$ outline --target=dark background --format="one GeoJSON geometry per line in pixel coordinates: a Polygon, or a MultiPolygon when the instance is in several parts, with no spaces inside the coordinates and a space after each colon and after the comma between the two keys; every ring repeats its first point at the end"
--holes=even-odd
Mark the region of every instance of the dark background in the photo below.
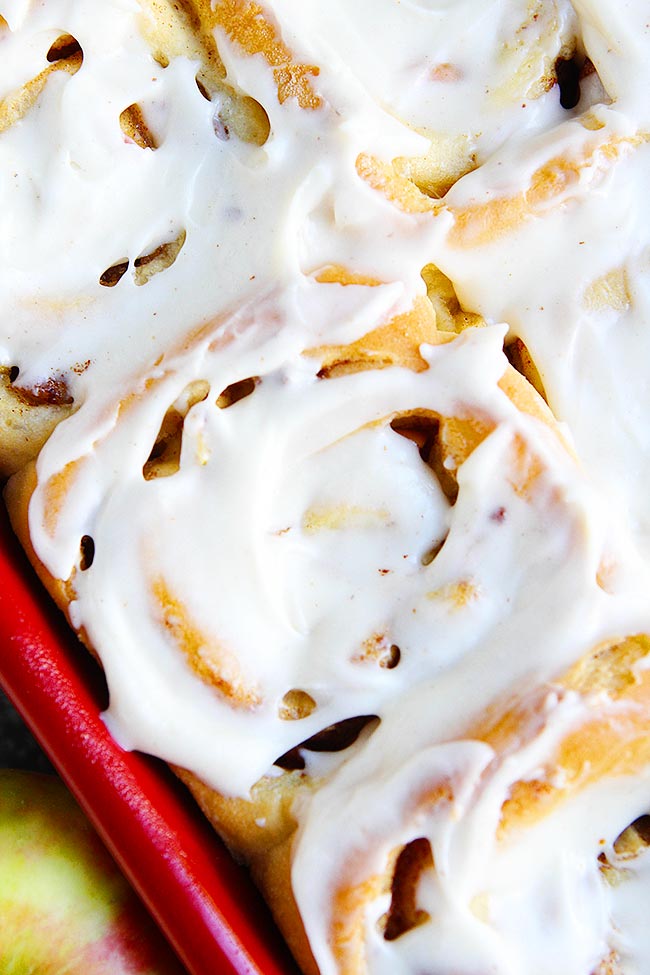
{"type": "Polygon", "coordinates": [[[52,766],[30,733],[20,717],[2,690],[0,688],[0,768],[9,768],[28,769],[44,772],[53,772],[52,766]]]}

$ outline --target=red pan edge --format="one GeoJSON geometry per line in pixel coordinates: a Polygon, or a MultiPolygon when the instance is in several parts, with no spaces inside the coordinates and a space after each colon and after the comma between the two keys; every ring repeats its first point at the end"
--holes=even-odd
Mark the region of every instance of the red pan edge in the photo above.
{"type": "Polygon", "coordinates": [[[270,918],[269,912],[246,872],[234,862],[188,794],[163,763],[137,753],[125,752],[114,742],[99,716],[106,703],[106,690],[99,668],[77,641],[39,583],[11,531],[4,506],[0,504],[0,682],[151,913],[191,975],[297,975],[297,969],[270,918]]]}

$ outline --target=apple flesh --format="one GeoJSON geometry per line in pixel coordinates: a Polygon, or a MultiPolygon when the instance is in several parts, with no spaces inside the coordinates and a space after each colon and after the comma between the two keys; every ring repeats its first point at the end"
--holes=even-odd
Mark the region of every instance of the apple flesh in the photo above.
{"type": "Polygon", "coordinates": [[[72,797],[60,781],[51,776],[0,769],[0,972],[4,975],[180,975],[184,971],[72,797]]]}

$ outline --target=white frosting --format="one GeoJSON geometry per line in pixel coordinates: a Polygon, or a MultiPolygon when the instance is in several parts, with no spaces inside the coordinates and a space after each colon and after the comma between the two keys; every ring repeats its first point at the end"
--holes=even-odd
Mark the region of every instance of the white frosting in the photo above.
{"type": "Polygon", "coordinates": [[[296,40],[308,35],[319,57],[350,67],[377,104],[419,130],[450,138],[466,138],[469,149],[482,160],[510,136],[520,138],[535,130],[557,124],[563,115],[556,92],[539,82],[550,76],[557,56],[575,44],[576,18],[571,3],[557,2],[510,3],[496,0],[481,4],[467,0],[451,3],[384,0],[379,10],[374,0],[356,0],[352,5],[339,0],[324,5],[316,0],[282,0],[276,6],[296,40]]]}
{"type": "MultiPolygon", "coordinates": [[[[73,587],[70,618],[99,652],[112,695],[106,720],[119,741],[191,769],[224,794],[245,796],[279,757],[338,720],[375,714],[378,727],[332,761],[305,756],[323,787],[297,803],[292,875],[297,903],[322,975],[514,975],[647,973],[650,948],[642,917],[650,880],[647,852],[622,865],[613,844],[623,829],[650,809],[650,778],[644,764],[577,787],[530,825],[499,834],[501,811],[517,784],[541,778],[561,792],[564,771],[549,772],[562,741],[605,713],[615,727],[639,706],[561,688],[561,675],[599,644],[650,631],[649,395],[645,379],[650,305],[648,27],[644,3],[404,0],[267,0],[265,25],[283,49],[252,55],[222,20],[214,32],[230,86],[264,106],[271,132],[262,147],[225,132],[216,99],[208,102],[195,82],[199,64],[177,55],[163,68],[149,47],[137,2],[0,1],[0,101],[19,105],[18,91],[47,67],[46,53],[62,33],[74,35],[84,54],[78,71],[50,70],[33,105],[0,131],[0,362],[19,368],[23,386],[63,378],[78,406],[41,451],[29,521],[35,551],[50,572],[73,587]],[[435,263],[450,278],[464,307],[489,322],[445,344],[421,347],[422,371],[395,366],[324,377],[325,346],[346,344],[422,307],[426,264],[435,263]],[[391,421],[407,414],[460,420],[483,433],[456,471],[458,498],[391,421]],[[421,872],[415,894],[422,922],[394,938],[381,931],[391,891],[372,884],[402,845],[426,837],[436,865],[421,872]],[[521,411],[503,391],[503,336],[520,336],[532,355],[567,443],[544,421],[521,411]],[[429,154],[432,142],[476,167],[435,203],[390,170],[390,160],[429,154]],[[163,419],[173,403],[185,414],[177,471],[144,477],[163,419]],[[562,109],[552,65],[575,52],[595,65],[575,108],[562,109]],[[518,733],[500,745],[476,729],[513,699],[523,707],[518,733]],[[181,245],[173,263],[143,283],[135,261],[173,240],[181,245]],[[357,927],[337,941],[337,891],[365,884],[363,904],[343,913],[357,927]],[[146,149],[125,135],[119,116],[138,104],[157,146],[146,149]],[[289,62],[306,68],[311,108],[280,87],[289,62]],[[218,396],[234,383],[252,379],[246,396],[226,407],[218,396]],[[310,704],[301,719],[286,717],[296,691],[310,704]],[[106,269],[129,262],[113,288],[99,282],[106,269]],[[620,872],[620,884],[608,884],[600,853],[620,872]],[[94,541],[92,565],[82,547],[85,535],[94,541]],[[182,406],[194,382],[202,393],[182,406]]],[[[244,1],[213,5],[219,11],[251,12],[244,1]]]]}

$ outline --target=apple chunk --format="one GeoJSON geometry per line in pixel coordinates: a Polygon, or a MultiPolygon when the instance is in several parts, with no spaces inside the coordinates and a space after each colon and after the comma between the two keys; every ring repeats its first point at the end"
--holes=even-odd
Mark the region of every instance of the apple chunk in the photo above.
{"type": "Polygon", "coordinates": [[[4,975],[146,975],[182,975],[183,970],[76,803],[60,781],[51,776],[0,769],[0,972],[4,975]]]}

